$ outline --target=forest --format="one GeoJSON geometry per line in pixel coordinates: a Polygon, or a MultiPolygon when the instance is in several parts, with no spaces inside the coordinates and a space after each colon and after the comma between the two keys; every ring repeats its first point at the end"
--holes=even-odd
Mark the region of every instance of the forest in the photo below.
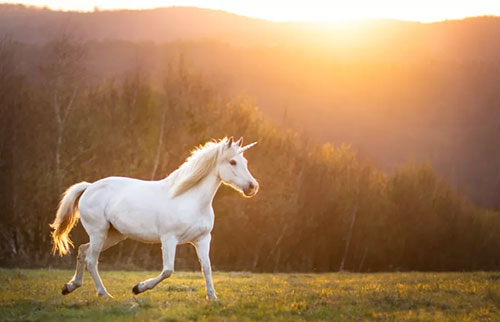
{"type": "MultiPolygon", "coordinates": [[[[211,254],[213,270],[266,272],[385,271],[448,271],[500,269],[500,223],[497,164],[499,99],[494,81],[487,88],[479,85],[498,78],[498,62],[488,66],[487,60],[464,63],[458,70],[446,70],[430,63],[368,63],[355,67],[353,62],[312,59],[316,52],[307,52],[296,58],[285,48],[253,47],[245,50],[215,41],[174,41],[161,45],[112,40],[85,40],[68,30],[40,43],[31,43],[5,31],[0,41],[0,219],[0,266],[73,268],[75,254],[61,258],[52,256],[49,224],[53,219],[61,193],[71,184],[111,176],[124,176],[152,180],[164,178],[184,161],[195,146],[227,136],[243,137],[246,143],[258,141],[258,145],[246,154],[250,171],[260,182],[260,193],[252,199],[244,199],[227,187],[221,187],[214,201],[216,217],[211,254]],[[237,76],[208,58],[226,50],[229,67],[243,50],[252,53],[270,66],[260,66],[259,73],[249,74],[251,67],[240,65],[244,80],[232,82],[237,76]],[[410,142],[397,141],[392,145],[376,145],[378,154],[370,154],[369,144],[390,136],[400,138],[398,130],[406,129],[410,142]],[[460,109],[460,120],[453,119],[453,102],[460,102],[461,95],[467,95],[467,104],[476,96],[477,106],[460,109]],[[269,107],[298,87],[297,102],[269,107]],[[362,97],[378,108],[370,116],[355,114],[364,112],[362,97]],[[369,76],[385,70],[391,72],[385,83],[377,83],[369,76]],[[430,79],[405,78],[415,70],[431,73],[430,79]],[[337,71],[336,78],[318,72],[325,64],[337,71]],[[337,132],[315,132],[314,127],[337,127],[337,132]],[[335,98],[338,105],[330,115],[326,102],[335,98]],[[393,109],[407,98],[409,108],[402,111],[393,109]],[[460,82],[462,76],[479,78],[474,84],[460,82]],[[408,99],[421,93],[430,94],[422,101],[408,99]],[[375,123],[383,133],[378,136],[368,128],[375,123]],[[296,61],[311,63],[304,74],[296,61]],[[281,80],[288,77],[294,80],[286,90],[281,80]],[[339,85],[317,89],[314,84],[335,83],[339,85]],[[280,57],[287,66],[271,64],[280,57]],[[455,137],[460,129],[471,136],[455,137]],[[208,53],[206,60],[200,64],[200,53],[208,53]],[[468,128],[463,127],[462,119],[469,119],[468,128]],[[437,99],[432,108],[424,104],[437,99]],[[437,142],[429,152],[428,142],[437,142]],[[462,161],[450,167],[450,160],[462,161]],[[441,76],[446,81],[440,82],[433,76],[441,76]],[[464,145],[469,149],[453,149],[464,145]],[[359,93],[349,96],[358,87],[359,93]]],[[[158,269],[161,264],[160,246],[142,244],[127,240],[102,254],[100,267],[122,269],[158,269]]],[[[193,248],[187,244],[178,248],[176,269],[194,270],[200,268],[193,248]]],[[[79,224],[71,235],[76,244],[87,242],[87,235],[79,224]]]]}

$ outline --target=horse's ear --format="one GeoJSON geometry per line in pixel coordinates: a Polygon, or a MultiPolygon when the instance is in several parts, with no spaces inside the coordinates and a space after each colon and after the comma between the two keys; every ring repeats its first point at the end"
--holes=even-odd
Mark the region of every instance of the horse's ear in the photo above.
{"type": "Polygon", "coordinates": [[[241,136],[239,140],[235,142],[235,144],[238,148],[241,147],[243,142],[243,138],[241,136]]]}
{"type": "Polygon", "coordinates": [[[233,137],[231,136],[228,140],[227,144],[227,148],[230,148],[232,145],[233,141],[233,137]]]}

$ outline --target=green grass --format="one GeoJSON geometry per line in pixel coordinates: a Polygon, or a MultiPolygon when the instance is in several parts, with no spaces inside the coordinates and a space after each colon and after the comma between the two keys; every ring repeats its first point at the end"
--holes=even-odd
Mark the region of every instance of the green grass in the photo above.
{"type": "Polygon", "coordinates": [[[214,273],[214,282],[220,301],[212,302],[205,300],[204,280],[199,272],[177,272],[154,289],[137,296],[132,295],[131,288],[138,282],[157,274],[157,272],[138,272],[102,271],[101,276],[108,290],[115,298],[107,300],[97,297],[93,283],[87,272],[83,287],[66,296],[60,295],[60,287],[71,278],[73,272],[65,270],[34,270],[0,269],[0,321],[47,321],[181,321],[185,320],[216,321],[276,320],[281,321],[319,320],[330,321],[363,320],[426,321],[500,321],[500,273],[486,272],[462,273],[388,273],[366,274],[337,273],[321,274],[264,274],[242,273],[214,273]]]}

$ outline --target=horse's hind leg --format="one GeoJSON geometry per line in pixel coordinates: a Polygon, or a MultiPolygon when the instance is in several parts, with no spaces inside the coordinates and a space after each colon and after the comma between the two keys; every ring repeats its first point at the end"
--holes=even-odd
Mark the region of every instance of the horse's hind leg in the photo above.
{"type": "MultiPolygon", "coordinates": [[[[62,290],[62,294],[65,295],[70,293],[83,284],[83,279],[85,267],[86,262],[85,261],[87,251],[91,243],[87,243],[79,246],[77,260],[75,275],[73,277],[68,283],[63,286],[62,290]]],[[[109,231],[107,238],[103,246],[101,252],[115,245],[126,238],[125,236],[120,233],[112,227],[109,231]]]]}
{"type": "Polygon", "coordinates": [[[78,251],[77,261],[75,274],[71,280],[63,286],[62,290],[62,294],[65,295],[70,293],[83,284],[83,276],[85,268],[85,258],[86,252],[90,244],[86,243],[79,246],[78,251]]]}
{"type": "Polygon", "coordinates": [[[106,298],[111,296],[107,291],[103,284],[98,272],[97,268],[99,255],[102,250],[107,238],[108,228],[107,226],[105,230],[93,230],[89,235],[90,239],[89,246],[85,259],[86,264],[89,272],[93,279],[99,296],[106,298]]]}
{"type": "Polygon", "coordinates": [[[126,238],[126,237],[111,227],[111,229],[102,231],[93,232],[92,234],[89,234],[90,238],[90,245],[85,258],[88,270],[92,277],[94,281],[95,285],[97,289],[98,295],[105,298],[112,297],[107,291],[103,284],[98,272],[97,266],[100,253],[110,247],[116,244],[120,241],[126,238]]]}

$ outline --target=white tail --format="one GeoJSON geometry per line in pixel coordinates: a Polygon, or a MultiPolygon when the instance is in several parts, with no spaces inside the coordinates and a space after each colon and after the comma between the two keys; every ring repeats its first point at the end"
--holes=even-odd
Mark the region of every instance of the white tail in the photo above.
{"type": "Polygon", "coordinates": [[[51,234],[53,241],[52,255],[59,251],[59,255],[62,256],[68,253],[70,248],[74,246],[69,237],[69,234],[72,228],[77,224],[79,217],[78,207],[77,203],[80,197],[87,187],[91,185],[89,182],[82,182],[73,185],[66,190],[59,204],[55,220],[50,226],[54,230],[51,234]]]}

